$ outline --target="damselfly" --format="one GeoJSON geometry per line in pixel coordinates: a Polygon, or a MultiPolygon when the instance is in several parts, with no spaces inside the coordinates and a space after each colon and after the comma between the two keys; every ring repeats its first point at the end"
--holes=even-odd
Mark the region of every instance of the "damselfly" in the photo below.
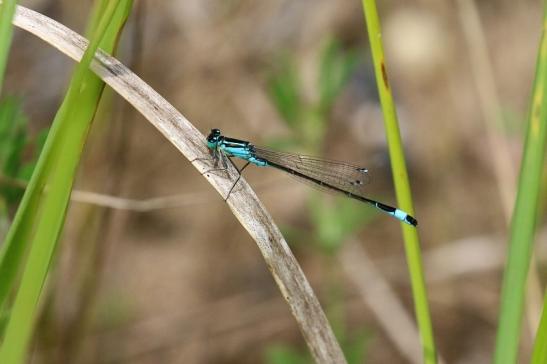
{"type": "Polygon", "coordinates": [[[226,169],[226,157],[236,157],[246,161],[245,165],[239,170],[240,174],[227,195],[227,199],[239,180],[242,171],[250,164],[262,167],[273,167],[288,173],[305,182],[309,182],[317,187],[343,195],[371,205],[377,209],[392,216],[401,221],[413,226],[417,226],[417,220],[402,210],[365,197],[364,188],[369,181],[368,169],[341,162],[325,160],[320,158],[270,150],[256,146],[247,141],[227,137],[222,135],[220,129],[212,129],[207,139],[207,144],[210,149],[216,166],[220,160],[226,169]]]}

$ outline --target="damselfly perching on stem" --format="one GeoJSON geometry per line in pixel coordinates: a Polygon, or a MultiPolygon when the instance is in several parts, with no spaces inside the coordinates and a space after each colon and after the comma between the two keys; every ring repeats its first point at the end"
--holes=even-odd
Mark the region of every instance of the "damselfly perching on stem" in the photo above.
{"type": "MultiPolygon", "coordinates": [[[[399,220],[413,226],[417,226],[417,220],[405,212],[401,210],[366,197],[364,189],[369,180],[368,169],[341,162],[326,160],[320,158],[271,150],[256,146],[247,141],[227,137],[222,135],[220,129],[212,129],[207,139],[207,144],[210,149],[216,164],[220,161],[226,166],[226,157],[236,157],[248,162],[239,170],[240,174],[250,163],[260,167],[271,167],[281,170],[316,186],[357,200],[369,204],[382,212],[386,213],[399,220]]],[[[238,178],[228,193],[227,198],[239,180],[238,178]]]]}

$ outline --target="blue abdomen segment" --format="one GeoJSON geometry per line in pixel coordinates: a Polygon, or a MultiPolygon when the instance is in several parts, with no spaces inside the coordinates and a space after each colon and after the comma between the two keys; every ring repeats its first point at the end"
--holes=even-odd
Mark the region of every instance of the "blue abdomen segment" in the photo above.
{"type": "Polygon", "coordinates": [[[393,216],[398,219],[402,221],[406,221],[408,214],[403,211],[399,209],[395,209],[394,213],[393,211],[393,216]]]}
{"type": "Polygon", "coordinates": [[[417,226],[417,221],[416,219],[405,212],[401,210],[378,202],[375,202],[375,206],[384,212],[390,215],[403,222],[413,226],[417,226]]]}
{"type": "Polygon", "coordinates": [[[405,212],[399,209],[395,209],[395,211],[391,212],[387,212],[391,215],[397,219],[410,225],[415,226],[417,225],[417,220],[405,212]]]}
{"type": "Polygon", "coordinates": [[[225,154],[231,157],[236,157],[245,160],[257,166],[263,167],[269,165],[265,160],[256,157],[251,149],[246,146],[242,147],[238,146],[222,146],[221,148],[225,154]]]}
{"type": "Polygon", "coordinates": [[[268,166],[268,164],[265,160],[252,156],[246,159],[249,161],[249,162],[261,167],[268,166]]]}
{"type": "Polygon", "coordinates": [[[248,158],[252,157],[252,153],[246,148],[238,147],[224,147],[220,148],[229,156],[231,157],[231,156],[247,160],[248,158]]]}

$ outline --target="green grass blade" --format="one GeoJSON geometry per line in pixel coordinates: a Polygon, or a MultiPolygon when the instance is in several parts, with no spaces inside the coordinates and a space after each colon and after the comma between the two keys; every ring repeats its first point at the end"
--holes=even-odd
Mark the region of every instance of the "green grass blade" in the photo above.
{"type": "MultiPolygon", "coordinates": [[[[108,4],[101,16],[96,29],[81,62],[77,66],[66,97],[55,119],[44,150],[16,216],[6,242],[0,268],[10,267],[9,271],[12,281],[5,285],[4,299],[22,261],[22,237],[32,238],[28,259],[21,282],[6,329],[5,339],[0,348],[0,363],[22,363],[31,335],[38,301],[57,242],[61,232],[72,185],[87,133],[95,112],[104,84],[88,70],[91,61],[99,45],[109,53],[113,47],[132,5],[132,1],[102,1],[108,4]],[[46,184],[48,188],[42,197],[40,193],[46,184]],[[29,225],[29,221],[36,225],[35,232],[29,225]],[[28,207],[39,207],[29,212],[28,207]],[[18,254],[9,254],[16,250],[18,254]]],[[[0,283],[6,279],[3,275],[0,283]]]]}
{"type": "Polygon", "coordinates": [[[531,361],[532,364],[542,364],[547,363],[547,292],[544,297],[543,310],[542,315],[538,329],[536,335],[535,341],[534,348],[531,361]]]}
{"type": "MultiPolygon", "coordinates": [[[[414,212],[404,154],[399,129],[396,111],[387,76],[383,47],[381,40],[381,31],[375,0],[364,0],[362,1],[369,38],[377,83],[383,113],[387,139],[398,205],[405,211],[414,216],[414,212]]],[[[401,222],[412,288],[413,296],[425,363],[437,363],[437,356],[428,303],[418,234],[417,229],[401,222]]]]}
{"type": "Polygon", "coordinates": [[[52,155],[55,154],[53,150],[58,143],[58,131],[62,126],[60,121],[64,119],[65,108],[66,102],[63,102],[52,125],[45,144],[36,165],[35,170],[30,180],[13,221],[0,251],[0,308],[5,308],[5,302],[17,276],[26,247],[28,246],[33,228],[35,226],[38,213],[41,194],[45,184],[46,178],[49,174],[52,163],[52,155]]]}
{"type": "Polygon", "coordinates": [[[522,159],[516,201],[512,220],[509,245],[501,295],[501,304],[494,360],[495,364],[508,363],[515,363],[517,358],[521,322],[525,295],[526,279],[530,262],[537,218],[543,166],[547,141],[547,41],[546,34],[547,6],[544,10],[544,17],[543,30],[537,62],[526,137],[522,159]]]}
{"type": "MultiPolygon", "coordinates": [[[[38,213],[41,193],[46,183],[46,177],[51,173],[52,159],[58,152],[53,148],[59,149],[61,136],[59,130],[66,128],[66,114],[67,97],[59,109],[51,128],[47,139],[39,158],[33,175],[26,190],[16,215],[0,252],[0,308],[4,304],[17,276],[20,265],[28,244],[38,213]]],[[[111,52],[117,39],[118,32],[108,31],[104,37],[101,47],[107,52],[111,52]]],[[[125,22],[125,18],[129,12],[133,1],[125,1],[125,5],[118,12],[115,16],[115,23],[121,25],[125,22]]],[[[99,22],[101,10],[107,2],[102,1],[96,9],[91,24],[99,22]]],[[[95,79],[94,84],[100,81],[90,74],[90,79],[95,79]]],[[[89,112],[93,115],[95,106],[93,106],[89,112]]],[[[89,88],[98,87],[88,84],[89,88]]],[[[88,104],[83,102],[82,107],[88,104]]],[[[72,84],[77,80],[73,79],[72,84]]]]}
{"type": "Polygon", "coordinates": [[[15,0],[3,0],[0,6],[0,87],[2,87],[9,53],[9,49],[11,44],[13,29],[12,20],[15,12],[16,2],[15,0]]]}
{"type": "MultiPolygon", "coordinates": [[[[15,279],[20,262],[25,251],[37,215],[39,199],[45,184],[44,176],[50,175],[51,156],[56,154],[52,149],[58,144],[59,137],[58,130],[63,129],[62,120],[66,120],[64,108],[69,99],[65,99],[53,123],[42,153],[35,168],[36,172],[30,182],[8,234],[0,252],[0,308],[5,301],[15,279]],[[21,225],[22,221],[26,222],[21,225]]],[[[108,52],[112,50],[119,33],[110,31],[105,34],[101,48],[108,52]]],[[[130,11],[133,1],[126,1],[115,16],[116,23],[122,25],[130,11]]],[[[102,14],[108,1],[101,1],[95,8],[91,24],[98,24],[102,14]]]]}

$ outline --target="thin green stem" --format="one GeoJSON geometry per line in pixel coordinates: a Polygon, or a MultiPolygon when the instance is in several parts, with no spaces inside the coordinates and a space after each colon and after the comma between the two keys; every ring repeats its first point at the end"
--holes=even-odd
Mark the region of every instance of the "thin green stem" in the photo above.
{"type": "MultiPolygon", "coordinates": [[[[368,33],[379,94],[382,107],[396,194],[399,206],[408,213],[414,215],[414,211],[407,171],[395,107],[388,79],[383,49],[380,24],[375,1],[371,0],[362,0],[366,25],[368,33]]],[[[409,269],[416,315],[420,334],[424,359],[425,363],[433,364],[437,362],[437,356],[427,298],[419,240],[417,229],[401,222],[406,253],[409,269]]]]}
{"type": "Polygon", "coordinates": [[[13,0],[3,0],[0,6],[0,89],[3,85],[5,71],[9,54],[9,49],[11,44],[12,38],[13,29],[12,20],[14,15],[17,1],[13,0]]]}
{"type": "Polygon", "coordinates": [[[546,292],[544,299],[542,315],[538,329],[536,335],[535,341],[534,348],[531,361],[532,364],[542,364],[547,363],[547,294],[546,292]]]}
{"type": "Polygon", "coordinates": [[[531,258],[540,198],[541,182],[547,138],[547,38],[545,33],[547,25],[547,5],[544,10],[544,17],[543,30],[537,62],[526,137],[522,159],[516,201],[512,220],[506,267],[501,294],[501,305],[494,360],[495,364],[510,363],[515,363],[517,358],[520,332],[527,277],[531,258]]]}

